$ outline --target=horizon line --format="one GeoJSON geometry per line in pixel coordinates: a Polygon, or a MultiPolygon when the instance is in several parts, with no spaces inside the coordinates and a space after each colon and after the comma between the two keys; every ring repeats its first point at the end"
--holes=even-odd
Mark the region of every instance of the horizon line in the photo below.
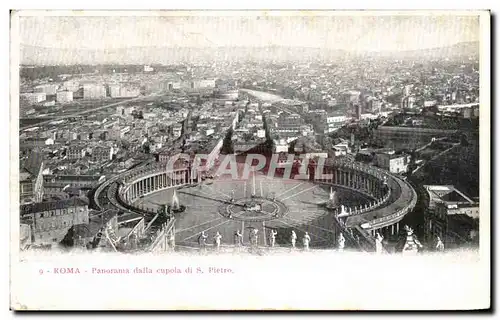
{"type": "Polygon", "coordinates": [[[254,45],[250,46],[242,45],[225,45],[203,46],[156,45],[148,46],[136,46],[113,48],[66,48],[56,47],[40,46],[20,43],[21,46],[44,49],[63,50],[76,50],[99,51],[104,51],[123,50],[143,48],[183,48],[196,49],[219,48],[264,48],[275,47],[298,48],[320,49],[327,50],[332,50],[350,52],[399,52],[418,51],[425,50],[446,48],[461,44],[475,43],[479,43],[479,40],[473,40],[471,41],[461,41],[451,44],[418,49],[389,50],[372,50],[368,49],[356,50],[339,48],[315,46],[311,46],[299,45],[295,46],[291,45],[254,45]]]}

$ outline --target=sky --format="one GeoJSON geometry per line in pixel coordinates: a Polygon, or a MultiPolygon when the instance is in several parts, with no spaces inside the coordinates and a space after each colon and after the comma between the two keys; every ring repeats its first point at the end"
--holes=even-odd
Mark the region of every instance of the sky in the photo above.
{"type": "Polygon", "coordinates": [[[257,47],[262,46],[289,46],[314,47],[355,51],[393,51],[410,50],[446,46],[461,42],[479,40],[479,20],[478,16],[428,15],[402,15],[362,16],[356,15],[320,16],[316,13],[283,16],[254,12],[249,14],[227,13],[223,16],[210,15],[184,16],[41,16],[20,17],[19,28],[21,45],[72,50],[84,49],[102,51],[135,47],[196,47],[241,46],[257,47]]]}

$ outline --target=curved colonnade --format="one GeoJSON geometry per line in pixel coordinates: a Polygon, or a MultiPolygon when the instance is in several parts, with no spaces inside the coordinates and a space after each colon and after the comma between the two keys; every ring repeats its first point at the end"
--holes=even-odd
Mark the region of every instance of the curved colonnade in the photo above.
{"type": "MultiPolygon", "coordinates": [[[[363,194],[372,200],[364,206],[346,207],[338,207],[333,210],[341,228],[348,230],[351,235],[353,230],[364,238],[370,238],[377,232],[387,235],[393,235],[398,233],[400,228],[399,223],[415,206],[418,197],[409,183],[381,169],[361,164],[336,159],[325,164],[323,173],[332,175],[327,179],[313,179],[315,183],[350,189],[363,194]]],[[[118,209],[130,211],[151,217],[157,215],[160,211],[160,206],[155,210],[134,204],[138,199],[161,190],[197,184],[201,181],[200,175],[189,168],[172,169],[168,170],[164,163],[149,163],[113,177],[99,186],[94,195],[94,201],[97,207],[103,210],[103,204],[99,202],[105,190],[109,204],[118,209]]]]}
{"type": "Polygon", "coordinates": [[[417,200],[417,194],[409,183],[386,171],[372,166],[340,160],[335,160],[333,163],[325,165],[325,173],[333,174],[333,178],[328,181],[323,180],[317,181],[321,183],[326,183],[351,189],[369,196],[374,200],[367,205],[359,207],[349,208],[345,208],[345,214],[338,212],[338,217],[347,228],[354,228],[358,227],[365,232],[373,234],[383,229],[384,233],[397,234],[399,231],[399,223],[404,217],[408,213],[414,208],[417,200]]]}

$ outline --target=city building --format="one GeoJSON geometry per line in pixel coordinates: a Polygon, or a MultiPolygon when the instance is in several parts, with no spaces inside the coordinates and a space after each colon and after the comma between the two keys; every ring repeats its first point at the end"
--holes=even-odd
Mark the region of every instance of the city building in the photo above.
{"type": "Polygon", "coordinates": [[[88,175],[44,175],[43,178],[44,184],[51,183],[59,184],[64,186],[68,185],[72,187],[92,188],[95,187],[105,179],[105,176],[95,175],[96,176],[88,175]]]}
{"type": "Polygon", "coordinates": [[[190,80],[182,82],[182,87],[188,89],[211,89],[215,88],[215,79],[193,79],[195,80],[190,80]]]}
{"type": "Polygon", "coordinates": [[[276,139],[273,144],[274,148],[273,149],[273,153],[279,154],[280,153],[287,153],[289,149],[289,143],[285,140],[287,139],[276,139]]]}
{"type": "Polygon", "coordinates": [[[67,80],[69,81],[65,81],[62,86],[63,90],[68,91],[75,92],[79,90],[80,86],[79,82],[74,80],[67,80]]]}
{"type": "Polygon", "coordinates": [[[102,99],[106,98],[106,89],[103,85],[97,84],[84,84],[83,87],[83,98],[86,99],[102,99]]]}
{"type": "Polygon", "coordinates": [[[380,114],[382,110],[382,101],[378,100],[371,100],[371,112],[376,114],[380,114]]]}
{"type": "Polygon", "coordinates": [[[68,103],[73,101],[73,92],[71,91],[58,91],[56,97],[56,101],[59,103],[68,103]]]}
{"type": "Polygon", "coordinates": [[[20,167],[19,175],[20,183],[20,202],[21,204],[37,202],[41,202],[43,198],[43,175],[44,165],[42,155],[36,152],[32,152],[25,161],[21,162],[20,167]]]}
{"type": "Polygon", "coordinates": [[[437,101],[435,100],[427,100],[425,101],[424,102],[424,107],[432,107],[437,105],[437,101]]]}
{"type": "Polygon", "coordinates": [[[39,93],[44,93],[47,95],[55,95],[59,86],[54,84],[47,84],[43,85],[39,85],[34,88],[34,92],[39,93]]]}
{"type": "Polygon", "coordinates": [[[140,95],[140,86],[136,84],[126,83],[121,83],[117,84],[109,84],[108,86],[109,92],[109,96],[113,98],[129,98],[136,97],[140,95]]]}
{"type": "Polygon", "coordinates": [[[340,97],[339,101],[342,103],[358,103],[360,99],[361,92],[356,90],[351,90],[341,94],[340,97]]]}
{"type": "Polygon", "coordinates": [[[21,205],[20,209],[21,223],[30,225],[31,229],[31,243],[39,245],[42,244],[52,244],[60,242],[64,237],[72,226],[77,224],[88,223],[89,219],[88,204],[83,200],[79,198],[72,198],[72,199],[21,205]]]}
{"type": "Polygon", "coordinates": [[[463,118],[468,119],[472,118],[473,114],[473,109],[469,107],[466,107],[461,109],[463,118]]]}
{"type": "Polygon", "coordinates": [[[182,125],[177,123],[172,126],[172,132],[173,136],[177,138],[181,136],[182,132],[182,125]]]}
{"type": "Polygon", "coordinates": [[[475,107],[473,107],[473,115],[475,118],[479,118],[479,105],[475,107]]]}
{"type": "Polygon", "coordinates": [[[31,104],[34,104],[42,102],[46,100],[46,98],[47,94],[44,92],[37,92],[33,93],[24,93],[20,95],[21,100],[23,100],[31,104]]]}
{"type": "Polygon", "coordinates": [[[347,123],[349,119],[345,116],[344,115],[332,114],[331,115],[327,114],[325,118],[323,120],[321,126],[322,124],[323,131],[320,133],[329,133],[334,132],[339,129],[347,123]]]}
{"type": "Polygon", "coordinates": [[[355,117],[357,121],[361,120],[362,108],[361,104],[355,104],[354,107],[355,117]]]}
{"type": "Polygon", "coordinates": [[[345,141],[342,141],[333,145],[333,150],[334,154],[336,157],[345,156],[349,153],[350,153],[350,149],[348,141],[344,140],[345,141]]]}
{"type": "Polygon", "coordinates": [[[87,148],[85,145],[81,145],[80,144],[76,145],[72,145],[67,148],[67,158],[71,160],[79,159],[83,159],[81,158],[85,157],[87,148]]]}
{"type": "Polygon", "coordinates": [[[401,155],[382,153],[378,153],[376,156],[377,165],[382,168],[396,174],[406,173],[408,170],[408,166],[410,162],[410,155],[403,154],[401,155]]]}
{"type": "Polygon", "coordinates": [[[92,161],[95,162],[103,162],[107,161],[112,160],[113,154],[113,147],[111,146],[94,146],[96,147],[92,147],[91,156],[92,161]]]}
{"type": "Polygon", "coordinates": [[[451,185],[425,185],[424,187],[428,196],[428,207],[424,216],[424,233],[425,239],[428,243],[432,243],[439,236],[447,249],[461,246],[478,244],[479,238],[479,204],[467,196],[451,185]]]}
{"type": "Polygon", "coordinates": [[[126,134],[127,134],[132,131],[130,126],[119,127],[121,126],[116,126],[114,127],[109,129],[108,134],[110,140],[119,140],[124,138],[126,134]]]}
{"type": "Polygon", "coordinates": [[[411,94],[411,90],[413,86],[411,85],[405,85],[403,91],[403,95],[405,96],[409,96],[411,94]]]}

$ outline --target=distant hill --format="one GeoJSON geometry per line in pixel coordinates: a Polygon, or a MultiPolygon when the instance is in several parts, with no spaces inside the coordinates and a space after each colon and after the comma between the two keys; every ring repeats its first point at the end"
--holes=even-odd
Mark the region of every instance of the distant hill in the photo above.
{"type": "Polygon", "coordinates": [[[195,63],[207,63],[219,61],[261,61],[265,62],[276,61],[300,61],[313,59],[318,60],[335,60],[353,58],[361,56],[370,56],[404,58],[414,57],[435,58],[451,58],[469,56],[479,56],[479,42],[464,42],[451,46],[429,49],[389,52],[370,52],[356,53],[343,50],[303,47],[286,47],[280,46],[258,47],[208,47],[204,48],[167,46],[163,47],[134,47],[123,49],[97,50],[85,49],[63,49],[22,45],[20,49],[21,57],[21,63],[27,65],[87,64],[173,64],[182,62],[195,63]]]}
{"type": "Polygon", "coordinates": [[[374,52],[368,53],[364,53],[368,55],[381,56],[388,56],[398,58],[427,58],[432,59],[447,58],[451,59],[471,56],[475,57],[479,57],[479,44],[478,40],[473,42],[464,42],[458,43],[454,45],[442,47],[416,50],[401,51],[374,52]]]}

